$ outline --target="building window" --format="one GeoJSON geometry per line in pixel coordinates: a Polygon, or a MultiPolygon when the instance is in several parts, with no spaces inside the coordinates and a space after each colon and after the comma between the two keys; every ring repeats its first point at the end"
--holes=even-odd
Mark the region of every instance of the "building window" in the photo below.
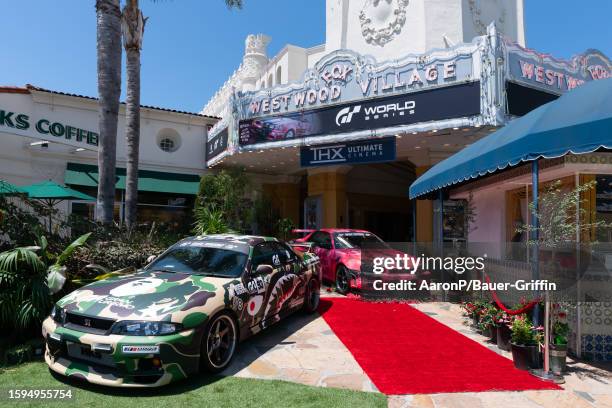
{"type": "Polygon", "coordinates": [[[170,152],[174,151],[175,145],[174,147],[174,142],[172,139],[168,138],[163,138],[160,142],[160,144],[159,145],[162,150],[166,152],[170,152]]]}
{"type": "Polygon", "coordinates": [[[176,130],[168,128],[164,128],[159,131],[156,138],[158,147],[163,151],[169,153],[177,151],[180,147],[181,143],[181,138],[179,134],[176,130]]]}
{"type": "Polygon", "coordinates": [[[279,85],[281,84],[281,75],[282,71],[281,66],[278,66],[276,73],[276,84],[279,85]]]}
{"type": "Polygon", "coordinates": [[[271,88],[274,84],[273,77],[274,76],[270,73],[268,77],[268,83],[267,81],[268,87],[269,88],[271,88]]]}

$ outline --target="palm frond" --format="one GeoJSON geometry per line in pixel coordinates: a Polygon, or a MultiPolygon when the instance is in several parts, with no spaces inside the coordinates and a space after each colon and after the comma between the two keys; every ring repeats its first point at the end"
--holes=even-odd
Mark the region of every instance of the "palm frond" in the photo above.
{"type": "Polygon", "coordinates": [[[91,232],[83,235],[78,238],[65,248],[63,252],[57,257],[55,264],[58,265],[63,265],[66,261],[77,248],[85,244],[85,243],[90,236],[91,232]]]}

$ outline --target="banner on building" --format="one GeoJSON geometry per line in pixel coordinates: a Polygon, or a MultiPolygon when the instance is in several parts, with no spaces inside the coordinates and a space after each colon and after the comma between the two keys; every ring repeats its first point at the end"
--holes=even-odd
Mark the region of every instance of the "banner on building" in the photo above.
{"type": "Polygon", "coordinates": [[[206,162],[217,156],[221,153],[227,149],[228,143],[228,129],[226,128],[213,138],[206,143],[206,162]]]}
{"type": "Polygon", "coordinates": [[[306,167],[346,164],[384,162],[396,160],[396,142],[395,137],[387,137],[360,141],[302,147],[300,152],[301,166],[306,167]]]}
{"type": "Polygon", "coordinates": [[[347,104],[336,105],[314,110],[239,121],[239,142],[241,146],[260,143],[331,134],[344,133],[372,129],[372,130],[401,125],[407,125],[422,122],[473,116],[480,114],[480,82],[472,82],[462,84],[406,94],[358,101],[347,104]]]}

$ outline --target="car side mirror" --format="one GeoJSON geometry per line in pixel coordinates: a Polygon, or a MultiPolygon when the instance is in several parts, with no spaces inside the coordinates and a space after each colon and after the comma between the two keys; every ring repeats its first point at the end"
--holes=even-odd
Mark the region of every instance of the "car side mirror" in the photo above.
{"type": "Polygon", "coordinates": [[[150,255],[146,260],[146,264],[149,264],[150,263],[157,258],[157,255],[150,255]]]}
{"type": "Polygon", "coordinates": [[[257,275],[264,275],[269,274],[273,272],[273,268],[271,265],[263,264],[259,264],[255,271],[256,276],[257,275]]]}

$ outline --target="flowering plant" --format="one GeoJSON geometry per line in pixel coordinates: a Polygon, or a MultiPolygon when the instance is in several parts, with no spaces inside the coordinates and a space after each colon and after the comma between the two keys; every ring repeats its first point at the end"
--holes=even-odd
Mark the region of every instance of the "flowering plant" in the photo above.
{"type": "Polygon", "coordinates": [[[556,345],[568,345],[568,338],[570,330],[569,325],[567,321],[567,312],[558,304],[553,304],[553,312],[552,337],[552,343],[556,345]]]}
{"type": "Polygon", "coordinates": [[[510,315],[506,312],[502,310],[499,310],[495,317],[495,321],[497,326],[501,326],[506,325],[509,327],[511,327],[513,320],[513,316],[510,315]]]}
{"type": "Polygon", "coordinates": [[[480,310],[479,323],[479,328],[482,330],[486,330],[491,327],[497,327],[497,317],[499,310],[495,306],[491,304],[487,304],[480,310]]]}
{"type": "Polygon", "coordinates": [[[519,345],[534,345],[539,343],[540,341],[539,337],[531,322],[528,317],[524,314],[516,316],[513,320],[511,330],[512,330],[511,339],[512,343],[519,345]]]}

